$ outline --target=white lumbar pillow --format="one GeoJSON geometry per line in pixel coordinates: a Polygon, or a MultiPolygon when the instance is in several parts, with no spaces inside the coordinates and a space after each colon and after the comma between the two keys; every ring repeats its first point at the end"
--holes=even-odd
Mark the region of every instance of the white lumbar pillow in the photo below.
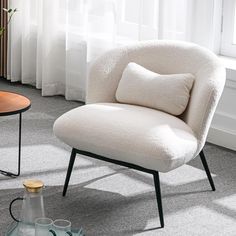
{"type": "Polygon", "coordinates": [[[190,73],[180,74],[161,74],[155,73],[137,64],[132,62],[127,65],[124,71],[116,92],[116,98],[118,102],[138,105],[152,108],[164,111],[173,115],[179,115],[183,113],[187,106],[190,96],[191,89],[193,85],[194,80],[194,76],[190,73]]]}

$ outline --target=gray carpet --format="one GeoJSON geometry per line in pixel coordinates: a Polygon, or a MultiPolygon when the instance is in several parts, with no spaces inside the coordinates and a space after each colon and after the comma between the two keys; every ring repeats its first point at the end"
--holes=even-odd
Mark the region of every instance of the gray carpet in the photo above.
{"type": "MultiPolygon", "coordinates": [[[[40,178],[46,183],[45,194],[45,202],[48,216],[54,218],[63,218],[71,220],[74,227],[83,226],[86,235],[179,235],[183,236],[196,235],[228,235],[236,235],[236,153],[210,144],[205,147],[205,152],[218,191],[212,192],[199,158],[178,169],[166,174],[160,174],[165,218],[165,229],[159,229],[159,221],[152,176],[82,156],[77,158],[68,191],[67,197],[63,198],[61,194],[71,149],[55,138],[52,131],[54,120],[63,113],[82,104],[74,102],[65,101],[63,97],[41,97],[40,91],[28,86],[14,84],[1,80],[0,85],[1,89],[19,92],[29,97],[32,102],[32,108],[23,114],[22,174],[19,178],[11,179],[0,175],[0,235],[3,236],[11,220],[8,211],[9,202],[14,198],[23,194],[22,181],[29,178],[40,178]]],[[[16,167],[17,145],[17,116],[0,117],[0,168],[14,171],[16,167]]],[[[20,204],[17,204],[15,212],[19,214],[20,204]]]]}

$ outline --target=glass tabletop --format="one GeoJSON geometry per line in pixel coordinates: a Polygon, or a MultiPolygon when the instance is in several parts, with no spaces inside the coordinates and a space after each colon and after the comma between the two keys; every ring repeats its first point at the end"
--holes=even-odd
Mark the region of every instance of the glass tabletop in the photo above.
{"type": "MultiPolygon", "coordinates": [[[[17,222],[13,222],[8,228],[7,233],[6,232],[5,236],[17,236],[18,224],[17,222]]],[[[72,229],[72,231],[71,231],[73,235],[74,236],[85,236],[85,235],[82,230],[83,229],[72,229]]],[[[34,236],[33,234],[32,236],[34,236]]]]}

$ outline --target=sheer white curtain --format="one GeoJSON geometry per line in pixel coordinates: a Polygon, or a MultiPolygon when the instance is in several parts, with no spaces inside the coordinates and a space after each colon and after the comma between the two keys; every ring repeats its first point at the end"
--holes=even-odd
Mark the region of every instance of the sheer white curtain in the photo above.
{"type": "Polygon", "coordinates": [[[85,97],[86,81],[88,66],[95,58],[111,48],[141,40],[156,39],[172,39],[192,41],[217,51],[217,43],[214,39],[218,32],[220,22],[215,20],[220,8],[219,0],[102,0],[10,0],[10,6],[19,9],[14,17],[9,32],[9,48],[8,79],[12,81],[20,81],[26,84],[31,84],[42,90],[42,96],[58,95],[65,95],[66,99],[83,101],[85,97]]]}

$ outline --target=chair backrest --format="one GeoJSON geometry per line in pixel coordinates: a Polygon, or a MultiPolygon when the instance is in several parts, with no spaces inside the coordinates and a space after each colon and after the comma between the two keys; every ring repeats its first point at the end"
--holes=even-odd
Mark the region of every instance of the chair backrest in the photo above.
{"type": "Polygon", "coordinates": [[[129,62],[134,62],[141,65],[150,70],[161,74],[184,73],[192,73],[195,77],[194,85],[192,89],[189,103],[187,108],[180,118],[186,122],[193,130],[199,142],[199,151],[201,150],[205,142],[212,118],[223,89],[225,81],[225,70],[216,56],[208,50],[194,44],[190,43],[175,41],[165,41],[160,40],[156,41],[151,41],[143,42],[133,45],[118,48],[108,52],[94,62],[90,69],[88,81],[86,103],[111,102],[116,102],[115,95],[116,90],[124,69],[129,62]]]}

